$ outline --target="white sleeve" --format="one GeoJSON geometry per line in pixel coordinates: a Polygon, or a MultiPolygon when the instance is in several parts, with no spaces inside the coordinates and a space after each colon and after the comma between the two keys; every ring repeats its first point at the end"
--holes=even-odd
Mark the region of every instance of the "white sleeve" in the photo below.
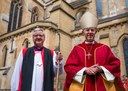
{"type": "Polygon", "coordinates": [[[19,54],[19,55],[16,61],[14,70],[12,75],[11,82],[11,91],[17,91],[18,89],[19,82],[21,70],[22,63],[23,57],[22,50],[19,54]]]}
{"type": "MultiPolygon", "coordinates": [[[[54,70],[54,74],[58,73],[57,72],[57,67],[58,67],[56,63],[57,61],[56,56],[57,58],[57,55],[55,51],[54,50],[53,56],[53,60],[54,70]]],[[[62,64],[63,60],[61,60],[60,63],[59,74],[62,74],[63,72],[63,62],[62,64]]]]}
{"type": "MultiPolygon", "coordinates": [[[[78,82],[82,84],[84,83],[84,80],[86,76],[86,75],[87,74],[83,75],[85,70],[86,70],[86,67],[84,67],[84,68],[77,72],[73,79],[78,82]]],[[[114,81],[115,77],[114,78],[113,74],[110,73],[105,67],[101,66],[100,66],[104,72],[105,73],[101,73],[102,77],[108,81],[112,81],[110,82],[114,81]]]]}
{"type": "Polygon", "coordinates": [[[101,66],[100,66],[102,69],[104,73],[101,73],[102,76],[105,80],[113,82],[115,78],[113,74],[108,71],[105,67],[101,66]]]}
{"type": "Polygon", "coordinates": [[[86,75],[84,75],[84,70],[85,72],[86,68],[85,66],[84,68],[77,72],[73,79],[78,82],[82,84],[84,84],[84,80],[86,75]]]}

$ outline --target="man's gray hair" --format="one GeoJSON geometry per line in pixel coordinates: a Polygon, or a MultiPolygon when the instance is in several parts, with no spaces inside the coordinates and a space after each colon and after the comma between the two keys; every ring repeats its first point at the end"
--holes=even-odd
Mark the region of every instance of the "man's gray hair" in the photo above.
{"type": "MultiPolygon", "coordinates": [[[[34,36],[34,32],[39,31],[45,32],[44,31],[44,29],[39,27],[35,27],[37,28],[34,28],[32,33],[34,36]]],[[[45,33],[44,36],[45,38],[45,33]]]]}
{"type": "Polygon", "coordinates": [[[38,28],[34,28],[33,31],[44,31],[44,29],[42,28],[36,27],[38,28]]]}

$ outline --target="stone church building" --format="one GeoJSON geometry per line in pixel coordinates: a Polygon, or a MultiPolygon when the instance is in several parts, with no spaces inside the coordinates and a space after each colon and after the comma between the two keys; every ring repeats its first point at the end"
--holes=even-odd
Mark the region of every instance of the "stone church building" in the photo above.
{"type": "MultiPolygon", "coordinates": [[[[99,21],[98,28],[99,31],[96,36],[96,41],[99,42],[109,45],[115,55],[120,59],[121,63],[121,77],[124,75],[128,76],[128,0],[0,0],[0,91],[3,89],[3,91],[9,90],[10,88],[10,82],[15,63],[19,53],[22,48],[29,47],[33,46],[32,36],[32,32],[33,28],[38,27],[40,27],[44,29],[46,33],[46,39],[44,45],[46,47],[54,50],[59,48],[60,46],[60,51],[61,51],[64,57],[64,64],[70,52],[74,45],[76,45],[84,40],[84,36],[82,35],[82,31],[79,24],[79,21],[83,13],[87,11],[88,10],[98,17],[99,21]]],[[[65,78],[65,71],[59,78],[59,91],[63,91],[63,86],[65,78]]]]}

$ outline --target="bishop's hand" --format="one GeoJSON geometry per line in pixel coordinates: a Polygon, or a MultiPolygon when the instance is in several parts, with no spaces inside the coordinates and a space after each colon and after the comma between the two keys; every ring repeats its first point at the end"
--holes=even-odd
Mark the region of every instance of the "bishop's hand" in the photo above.
{"type": "Polygon", "coordinates": [[[103,72],[101,68],[98,64],[96,64],[91,66],[87,68],[86,67],[85,73],[89,75],[97,75],[95,74],[103,72]]]}

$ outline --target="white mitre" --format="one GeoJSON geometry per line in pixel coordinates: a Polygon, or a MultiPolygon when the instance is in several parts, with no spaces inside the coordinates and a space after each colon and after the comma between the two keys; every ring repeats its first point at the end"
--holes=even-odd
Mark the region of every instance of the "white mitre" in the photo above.
{"type": "Polygon", "coordinates": [[[82,16],[80,20],[80,25],[82,29],[91,27],[95,27],[96,28],[98,24],[98,20],[97,17],[88,11],[86,12],[82,15],[82,16]]]}

